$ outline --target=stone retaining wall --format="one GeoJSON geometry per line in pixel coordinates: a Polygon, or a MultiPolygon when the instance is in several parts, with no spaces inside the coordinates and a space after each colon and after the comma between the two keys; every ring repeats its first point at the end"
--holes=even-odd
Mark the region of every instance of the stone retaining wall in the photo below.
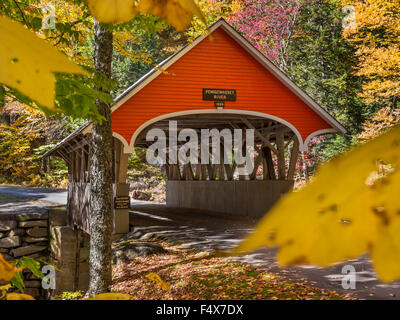
{"type": "MultiPolygon", "coordinates": [[[[24,269],[22,273],[25,286],[24,292],[40,299],[47,298],[65,291],[73,291],[75,272],[76,246],[76,231],[67,225],[67,213],[65,207],[55,207],[51,208],[39,208],[26,211],[7,213],[0,214],[0,252],[7,261],[13,261],[24,256],[42,260],[51,264],[57,267],[56,276],[56,290],[44,290],[41,284],[41,280],[34,276],[28,269],[24,269]]],[[[79,289],[85,291],[88,284],[88,253],[89,247],[88,235],[82,235],[80,254],[79,275],[79,289]]]]}
{"type": "MultiPolygon", "coordinates": [[[[30,212],[19,212],[0,216],[0,252],[7,261],[10,261],[21,258],[24,256],[48,261],[49,253],[49,212],[45,209],[40,209],[30,212]]],[[[37,278],[26,268],[22,273],[25,286],[26,286],[25,293],[38,297],[42,296],[41,280],[37,278]]]]}

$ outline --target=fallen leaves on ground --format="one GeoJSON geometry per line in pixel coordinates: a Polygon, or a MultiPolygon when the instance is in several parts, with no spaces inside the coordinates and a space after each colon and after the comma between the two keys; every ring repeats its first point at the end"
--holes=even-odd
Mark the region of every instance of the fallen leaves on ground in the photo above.
{"type": "Polygon", "coordinates": [[[119,293],[102,293],[86,299],[84,300],[133,300],[135,299],[131,296],[127,294],[119,293]]]}
{"type": "Polygon", "coordinates": [[[278,247],[277,261],[282,265],[299,264],[308,264],[327,267],[335,263],[348,260],[369,253],[379,279],[384,282],[394,281],[400,278],[400,198],[397,193],[400,188],[400,124],[377,138],[359,146],[323,165],[313,181],[299,191],[288,193],[264,216],[251,234],[235,248],[226,254],[233,256],[250,252],[262,247],[278,247]]]}
{"type": "Polygon", "coordinates": [[[27,294],[17,293],[8,293],[6,296],[6,300],[36,300],[33,297],[27,294]]]}
{"type": "Polygon", "coordinates": [[[272,274],[243,263],[233,261],[229,258],[221,258],[209,257],[206,253],[193,250],[180,250],[163,241],[164,248],[168,250],[168,254],[153,255],[141,258],[136,258],[129,263],[114,267],[114,280],[111,288],[113,292],[118,292],[132,295],[136,299],[160,299],[175,300],[186,299],[195,300],[210,299],[214,300],[225,299],[248,299],[275,300],[280,299],[295,300],[299,299],[308,300],[319,300],[350,299],[350,297],[342,295],[334,291],[316,288],[310,285],[305,281],[298,282],[290,281],[284,276],[272,274]],[[156,274],[171,286],[167,292],[145,276],[150,273],[156,274]]]}
{"type": "Polygon", "coordinates": [[[146,275],[146,279],[147,278],[155,283],[160,286],[160,288],[164,290],[164,291],[168,291],[170,287],[168,283],[162,280],[160,276],[154,273],[150,273],[146,275]]]}

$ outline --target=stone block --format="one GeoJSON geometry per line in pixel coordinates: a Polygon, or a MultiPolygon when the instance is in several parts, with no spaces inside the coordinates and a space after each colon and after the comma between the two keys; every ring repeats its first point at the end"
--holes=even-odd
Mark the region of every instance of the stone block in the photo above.
{"type": "Polygon", "coordinates": [[[35,227],[34,228],[28,229],[27,228],[26,232],[29,236],[36,237],[43,237],[48,235],[48,231],[47,228],[35,227]]]}
{"type": "Polygon", "coordinates": [[[20,228],[17,228],[10,230],[7,235],[8,236],[23,236],[25,233],[25,229],[20,228]]]}
{"type": "Polygon", "coordinates": [[[24,228],[39,227],[47,227],[48,225],[48,221],[46,220],[34,220],[30,221],[22,221],[18,223],[19,226],[24,228]]]}
{"type": "Polygon", "coordinates": [[[42,210],[44,211],[32,212],[24,213],[20,213],[16,215],[16,220],[19,221],[39,220],[47,220],[48,218],[48,214],[47,210],[42,210]]]}
{"type": "Polygon", "coordinates": [[[47,237],[24,237],[24,241],[26,241],[28,243],[44,242],[46,241],[47,243],[48,239],[47,237]]]}
{"type": "Polygon", "coordinates": [[[1,221],[0,219],[0,232],[7,231],[11,230],[12,229],[16,228],[17,224],[18,223],[14,220],[7,220],[1,221]]]}
{"type": "Polygon", "coordinates": [[[13,237],[8,237],[0,239],[0,247],[3,248],[12,248],[17,247],[21,245],[21,240],[19,236],[11,236],[13,237]]]}
{"type": "Polygon", "coordinates": [[[49,210],[49,222],[50,226],[66,226],[67,224],[67,213],[65,209],[53,209],[49,210]]]}
{"type": "MultiPolygon", "coordinates": [[[[60,271],[56,270],[56,288],[54,294],[59,294],[66,291],[73,291],[75,271],[75,263],[69,263],[67,264],[58,264],[57,267],[60,271]]],[[[79,268],[79,285],[78,290],[87,291],[89,282],[89,271],[88,263],[86,262],[84,263],[80,263],[79,268]]],[[[54,261],[49,263],[55,264],[54,261]]]]}
{"type": "Polygon", "coordinates": [[[24,293],[30,295],[35,298],[40,298],[40,292],[39,288],[25,288],[24,291],[24,293]]]}
{"type": "Polygon", "coordinates": [[[28,281],[24,281],[25,287],[28,288],[40,288],[41,286],[41,281],[39,280],[26,280],[28,281]]]}
{"type": "Polygon", "coordinates": [[[70,263],[75,261],[75,256],[76,236],[75,231],[71,228],[67,226],[61,226],[55,227],[50,228],[50,234],[51,238],[50,245],[51,254],[59,263],[64,264],[70,263]]]}
{"type": "Polygon", "coordinates": [[[19,257],[29,255],[40,252],[48,248],[46,247],[48,246],[31,245],[27,245],[29,246],[25,246],[17,248],[11,250],[11,254],[15,257],[19,257]]]}
{"type": "MultiPolygon", "coordinates": [[[[51,249],[51,257],[49,263],[55,265],[61,271],[56,271],[56,288],[54,294],[58,294],[64,291],[72,291],[73,289],[75,271],[76,247],[76,232],[71,228],[67,226],[59,226],[55,227],[50,227],[50,233],[51,239],[50,243],[51,249]]],[[[88,258],[89,236],[84,233],[83,232],[82,237],[84,244],[84,248],[81,248],[80,256],[79,275],[79,289],[83,291],[87,291],[89,278],[87,256],[88,258]]]]}

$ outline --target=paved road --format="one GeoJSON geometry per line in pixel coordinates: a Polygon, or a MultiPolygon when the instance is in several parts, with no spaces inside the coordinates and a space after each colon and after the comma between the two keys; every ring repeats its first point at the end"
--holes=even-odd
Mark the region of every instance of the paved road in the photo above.
{"type": "MultiPolygon", "coordinates": [[[[133,205],[131,213],[131,224],[135,225],[134,231],[127,235],[133,238],[148,237],[154,235],[163,236],[183,247],[196,248],[207,251],[215,248],[222,249],[233,248],[253,229],[255,222],[248,219],[229,219],[218,216],[207,215],[202,212],[197,212],[190,210],[168,208],[164,205],[142,204],[133,205]]],[[[344,294],[350,294],[356,298],[367,299],[400,299],[400,282],[385,284],[378,281],[370,262],[367,256],[357,259],[350,260],[343,264],[338,264],[329,268],[320,268],[315,266],[279,267],[275,259],[276,251],[271,249],[263,249],[236,259],[256,266],[272,273],[278,273],[294,280],[306,280],[310,283],[322,288],[335,290],[344,294]],[[343,290],[342,283],[343,276],[342,269],[344,265],[353,266],[356,272],[356,289],[343,290]]]]}
{"type": "MultiPolygon", "coordinates": [[[[26,187],[4,186],[0,186],[0,193],[21,197],[29,199],[33,199],[45,201],[63,205],[67,204],[67,191],[59,189],[37,188],[26,187]]],[[[132,205],[133,204],[141,203],[141,201],[132,201],[132,205]]]]}
{"type": "MultiPolygon", "coordinates": [[[[161,204],[157,205],[134,201],[132,201],[131,222],[135,227],[134,232],[127,235],[132,237],[156,235],[160,235],[178,243],[183,247],[211,250],[215,248],[222,249],[234,248],[253,228],[256,222],[241,218],[230,219],[206,214],[202,212],[184,209],[171,209],[161,204]]],[[[251,264],[268,271],[282,274],[294,280],[305,279],[319,287],[336,290],[345,294],[352,293],[356,298],[371,299],[400,299],[400,282],[385,284],[378,281],[376,277],[368,257],[364,257],[345,262],[355,267],[357,279],[356,289],[344,290],[341,285],[343,276],[341,272],[344,264],[339,264],[330,268],[324,269],[313,266],[305,266],[282,268],[278,266],[275,257],[275,251],[264,249],[237,259],[251,264]]],[[[67,191],[35,188],[0,186],[0,193],[61,204],[66,204],[67,191]]]]}
{"type": "Polygon", "coordinates": [[[55,203],[60,204],[66,204],[67,200],[67,191],[65,190],[48,189],[42,188],[15,187],[13,186],[0,186],[0,193],[8,194],[25,198],[32,199],[41,200],[55,203]]]}

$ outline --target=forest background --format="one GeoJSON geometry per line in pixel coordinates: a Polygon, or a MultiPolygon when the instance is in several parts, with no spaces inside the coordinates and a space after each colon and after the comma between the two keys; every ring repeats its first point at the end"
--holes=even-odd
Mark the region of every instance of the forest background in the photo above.
{"type": "MultiPolygon", "coordinates": [[[[375,0],[353,1],[329,0],[201,0],[199,3],[209,25],[223,17],[227,21],[314,99],[347,128],[347,134],[327,135],[315,138],[311,141],[312,147],[298,162],[296,178],[297,186],[302,185],[308,177],[313,175],[318,165],[358,144],[375,137],[400,121],[399,103],[400,89],[400,50],[399,46],[400,28],[400,0],[375,0]]],[[[63,161],[56,158],[44,159],[41,155],[87,120],[77,118],[73,110],[92,103],[93,97],[89,91],[86,96],[81,94],[65,102],[71,105],[70,115],[47,116],[42,112],[26,103],[14,100],[4,93],[5,88],[0,88],[0,184],[10,184],[64,188],[67,182],[67,168],[63,161]]],[[[125,32],[124,24],[114,30],[113,77],[115,81],[112,96],[116,97],[143,75],[205,31],[205,25],[195,19],[185,33],[180,33],[159,18],[151,15],[139,15],[129,23],[129,29],[136,32],[125,32]]],[[[80,15],[81,9],[76,1],[19,0],[0,4],[0,11],[22,22],[75,61],[93,67],[93,17],[80,15]],[[41,7],[52,4],[56,10],[56,29],[42,30],[43,13],[41,7]]],[[[145,185],[139,186],[133,197],[144,200],[163,200],[164,180],[161,170],[147,165],[143,157],[144,153],[140,151],[130,157],[128,176],[131,183],[139,181],[145,185]]],[[[83,93],[87,91],[83,84],[75,83],[83,93]]],[[[89,108],[83,113],[88,119],[92,116],[89,108]]]]}

